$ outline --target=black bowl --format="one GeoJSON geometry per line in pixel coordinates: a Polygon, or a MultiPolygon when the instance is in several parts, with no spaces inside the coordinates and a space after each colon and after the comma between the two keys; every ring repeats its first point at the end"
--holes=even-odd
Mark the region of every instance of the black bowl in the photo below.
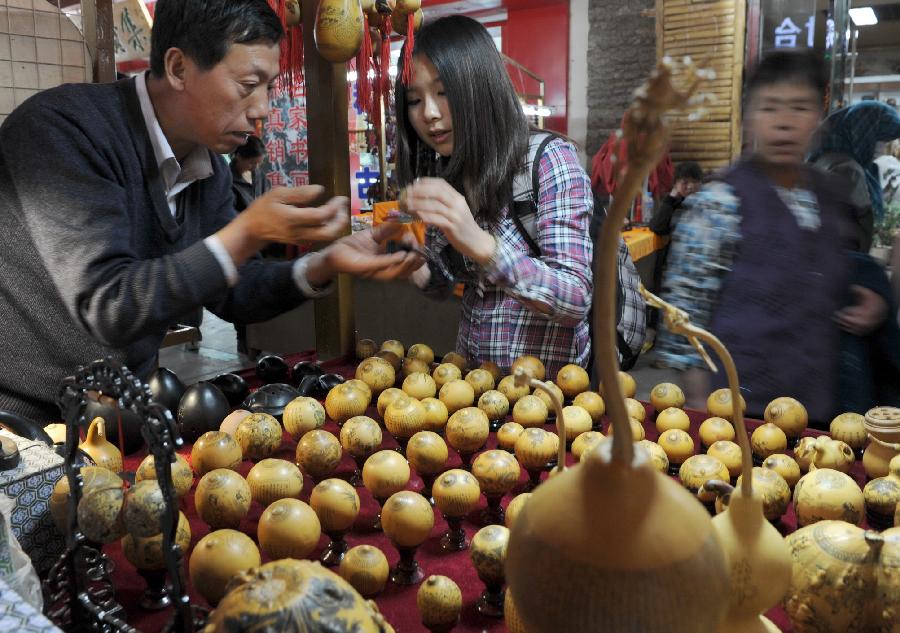
{"type": "Polygon", "coordinates": [[[267,355],[262,357],[257,361],[256,370],[257,377],[265,384],[280,383],[285,383],[288,379],[290,369],[284,359],[276,355],[267,355]]]}
{"type": "Polygon", "coordinates": [[[293,366],[291,373],[292,384],[299,386],[303,379],[308,376],[318,377],[324,374],[324,371],[318,363],[311,361],[300,361],[293,366]]]}
{"type": "Polygon", "coordinates": [[[186,442],[194,442],[205,432],[218,429],[222,421],[230,412],[231,408],[226,397],[219,388],[208,382],[200,382],[187,389],[179,404],[177,417],[181,435],[186,442]]]}
{"type": "Polygon", "coordinates": [[[307,376],[302,379],[298,388],[299,395],[309,397],[320,399],[324,399],[333,387],[344,382],[344,378],[337,374],[326,374],[319,376],[307,376]]]}
{"type": "Polygon", "coordinates": [[[320,376],[304,376],[298,385],[298,392],[301,396],[318,398],[321,390],[320,381],[320,376]]]}
{"type": "Polygon", "coordinates": [[[250,389],[247,383],[241,376],[231,373],[224,373],[208,381],[219,388],[226,397],[229,403],[232,408],[236,407],[250,394],[250,389]]]}
{"type": "Polygon", "coordinates": [[[345,379],[340,374],[325,374],[319,378],[319,381],[321,388],[324,392],[323,397],[334,387],[345,382],[345,379]]]}
{"type": "Polygon", "coordinates": [[[301,395],[300,391],[289,384],[281,383],[273,383],[262,387],[250,395],[243,403],[242,408],[254,412],[261,412],[269,414],[275,417],[280,421],[283,412],[288,403],[301,395]]]}

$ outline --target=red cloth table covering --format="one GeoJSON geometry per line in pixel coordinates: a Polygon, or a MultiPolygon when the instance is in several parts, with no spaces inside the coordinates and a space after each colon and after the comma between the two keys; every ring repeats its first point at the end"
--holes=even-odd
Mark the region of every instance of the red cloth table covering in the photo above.
{"type": "MultiPolygon", "coordinates": [[[[426,575],[439,574],[452,578],[462,590],[463,606],[460,622],[454,630],[460,633],[499,633],[507,630],[502,620],[483,617],[475,610],[475,604],[484,587],[471,565],[468,551],[443,553],[438,543],[448,524],[436,510],[435,525],[430,538],[418,549],[417,558],[426,575]]],[[[113,578],[119,601],[127,610],[129,623],[144,632],[159,631],[171,615],[171,611],[147,612],[137,606],[145,585],[133,566],[125,559],[118,543],[106,547],[105,551],[115,562],[113,578]]],[[[419,586],[401,587],[388,581],[385,590],[375,599],[382,613],[398,633],[413,633],[427,630],[421,624],[416,604],[416,596],[419,586]]],[[[384,552],[391,566],[395,565],[399,557],[397,551],[383,533],[374,531],[371,527],[379,510],[378,504],[364,487],[358,487],[361,509],[353,531],[345,537],[351,547],[363,543],[377,546],[384,552]]],[[[190,521],[193,545],[211,530],[198,518],[191,490],[182,501],[181,508],[190,521]]],[[[240,529],[255,539],[258,520],[264,508],[254,502],[240,529]]],[[[470,539],[482,526],[478,517],[487,504],[483,496],[479,505],[465,520],[464,527],[470,539]]],[[[323,364],[326,370],[352,377],[356,365],[348,361],[332,361],[323,364]]],[[[766,614],[784,632],[794,631],[783,609],[778,606],[766,614]]],[[[776,527],[785,535],[796,530],[796,519],[792,504],[776,527]]],[[[698,437],[699,424],[708,416],[703,412],[688,411],[691,421],[691,433],[699,453],[701,448],[698,437]]],[[[294,462],[296,443],[285,433],[282,447],[275,456],[294,462]]],[[[356,467],[353,460],[345,454],[337,470],[332,476],[347,479],[356,467]]],[[[658,436],[653,419],[653,409],[646,403],[647,415],[645,426],[647,439],[655,441],[658,436]]],[[[865,478],[861,463],[857,460],[850,473],[861,487],[865,478]]],[[[140,453],[125,459],[126,470],[135,470],[146,453],[140,453]]],[[[316,358],[312,351],[286,357],[289,363],[316,358]]],[[[301,499],[307,502],[315,482],[306,476],[301,499]]],[[[422,487],[422,479],[413,472],[407,489],[419,491],[422,487]]],[[[460,459],[451,447],[447,468],[459,467],[460,459]]],[[[393,448],[398,444],[385,430],[382,448],[393,448]]],[[[252,369],[241,372],[251,385],[259,386],[252,369]]],[[[324,535],[312,557],[317,557],[327,545],[328,537],[324,535]]],[[[202,597],[191,590],[192,603],[207,605],[202,597]]],[[[484,450],[496,448],[496,434],[492,433],[484,450]]],[[[250,460],[245,460],[239,472],[245,476],[253,464],[250,460]]],[[[338,428],[334,422],[328,422],[324,428],[337,436],[338,428]]],[[[179,452],[190,460],[190,445],[179,452]]],[[[751,431],[761,422],[750,420],[747,425],[751,431]]],[[[519,484],[524,485],[528,477],[523,469],[519,484]]],[[[821,435],[821,431],[807,430],[806,435],[821,435]]],[[[502,500],[505,508],[513,495],[508,495],[502,500]]],[[[378,420],[373,407],[369,415],[378,420]]],[[[555,431],[555,426],[549,424],[545,429],[555,431]]],[[[186,552],[185,561],[189,560],[190,552],[186,552]]],[[[608,424],[608,420],[603,421],[603,430],[608,424]]]]}

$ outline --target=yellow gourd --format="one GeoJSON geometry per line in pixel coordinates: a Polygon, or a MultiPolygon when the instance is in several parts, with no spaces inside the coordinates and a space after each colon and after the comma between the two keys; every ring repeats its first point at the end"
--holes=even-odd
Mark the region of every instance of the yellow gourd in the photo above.
{"type": "Polygon", "coordinates": [[[89,455],[98,466],[105,468],[115,473],[123,471],[123,459],[120,450],[106,439],[105,420],[101,417],[95,417],[89,425],[85,441],[80,444],[79,448],[89,455]]]}

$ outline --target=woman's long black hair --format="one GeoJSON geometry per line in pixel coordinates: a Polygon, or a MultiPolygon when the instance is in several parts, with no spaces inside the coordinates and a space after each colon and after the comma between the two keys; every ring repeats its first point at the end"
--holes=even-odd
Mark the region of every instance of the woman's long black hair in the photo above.
{"type": "Polygon", "coordinates": [[[408,118],[407,90],[401,79],[403,54],[396,84],[395,101],[398,134],[397,165],[399,184],[405,186],[420,176],[441,176],[465,196],[474,216],[495,225],[502,209],[511,201],[514,175],[524,162],[528,144],[529,126],[511,81],[491,36],[479,22],[465,16],[448,16],[427,24],[416,34],[413,55],[424,55],[433,63],[443,84],[452,117],[453,151],[450,157],[442,158],[418,137],[408,118]]]}

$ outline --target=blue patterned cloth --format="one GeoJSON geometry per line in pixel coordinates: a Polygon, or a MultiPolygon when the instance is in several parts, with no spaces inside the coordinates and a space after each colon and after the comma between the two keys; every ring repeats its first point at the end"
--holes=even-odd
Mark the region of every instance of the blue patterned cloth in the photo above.
{"type": "MultiPolygon", "coordinates": [[[[663,298],[689,314],[693,324],[705,329],[709,328],[724,276],[730,271],[736,249],[740,239],[740,203],[731,186],[721,182],[712,182],[701,191],[687,199],[675,224],[663,286],[663,298]]],[[[705,364],[686,338],[661,329],[657,341],[657,356],[669,366],[679,369],[691,367],[705,367],[705,364]]]]}
{"type": "Polygon", "coordinates": [[[883,196],[877,166],[874,162],[876,143],[891,141],[900,137],[900,115],[894,107],[877,101],[863,101],[852,106],[834,112],[823,123],[818,133],[819,139],[816,149],[810,154],[810,162],[814,162],[821,156],[828,153],[842,153],[850,156],[862,167],[866,174],[867,186],[876,222],[880,221],[884,214],[883,196]]]}

